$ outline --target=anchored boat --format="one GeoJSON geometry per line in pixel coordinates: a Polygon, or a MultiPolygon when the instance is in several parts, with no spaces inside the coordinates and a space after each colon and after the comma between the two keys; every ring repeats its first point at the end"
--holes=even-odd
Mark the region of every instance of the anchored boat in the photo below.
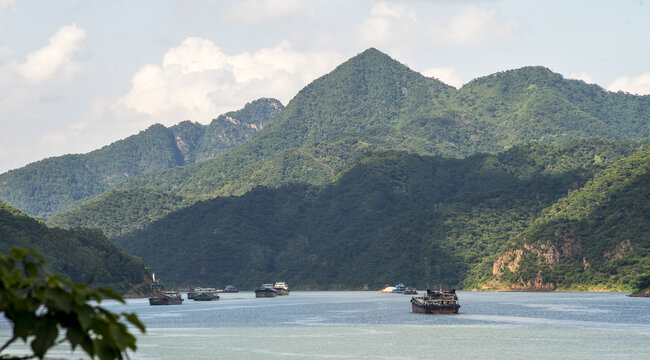
{"type": "Polygon", "coordinates": [[[226,293],[237,293],[239,292],[237,288],[232,285],[226,285],[223,291],[221,292],[226,293]]]}
{"type": "Polygon", "coordinates": [[[433,290],[427,289],[427,293],[421,297],[412,297],[411,301],[412,307],[412,311],[416,313],[433,314],[445,314],[458,313],[460,306],[458,302],[458,298],[454,289],[450,290],[445,290],[441,288],[438,290],[433,290]]]}
{"type": "Polygon", "coordinates": [[[181,296],[178,292],[172,291],[166,291],[158,296],[153,297],[149,298],[150,305],[171,305],[182,304],[183,300],[181,296]]]}
{"type": "Polygon", "coordinates": [[[196,301],[207,301],[218,300],[220,297],[217,292],[218,291],[214,288],[196,288],[195,290],[194,288],[194,293],[193,300],[196,301]]]}
{"type": "Polygon", "coordinates": [[[277,282],[274,284],[274,288],[276,291],[278,296],[287,295],[289,295],[290,289],[289,291],[288,285],[284,282],[277,282]]]}
{"type": "Polygon", "coordinates": [[[256,290],[255,291],[256,298],[269,297],[275,297],[277,296],[277,292],[274,287],[274,284],[262,284],[261,288],[260,288],[256,290]]]}

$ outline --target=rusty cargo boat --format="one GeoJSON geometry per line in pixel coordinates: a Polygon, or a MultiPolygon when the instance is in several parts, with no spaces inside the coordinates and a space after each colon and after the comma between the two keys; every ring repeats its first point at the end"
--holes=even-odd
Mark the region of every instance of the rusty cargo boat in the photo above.
{"type": "Polygon", "coordinates": [[[411,301],[412,307],[412,311],[416,313],[431,314],[454,314],[459,312],[460,304],[459,305],[455,289],[447,290],[441,288],[438,290],[427,289],[427,292],[421,297],[412,297],[411,301]]]}

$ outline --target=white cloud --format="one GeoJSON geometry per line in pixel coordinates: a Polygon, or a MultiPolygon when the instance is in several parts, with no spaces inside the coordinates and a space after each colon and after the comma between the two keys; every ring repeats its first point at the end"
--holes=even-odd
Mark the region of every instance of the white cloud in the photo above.
{"type": "Polygon", "coordinates": [[[147,64],[138,70],[131,80],[132,89],[112,106],[116,112],[130,110],[154,118],[158,121],[171,124],[186,119],[202,122],[206,122],[224,112],[239,108],[247,102],[260,97],[275,97],[286,103],[298,90],[317,77],[332,69],[340,60],[340,55],[333,53],[309,52],[300,52],[293,49],[288,42],[283,42],[276,47],[261,49],[253,53],[246,52],[233,55],[226,54],[216,45],[208,40],[192,37],[183,41],[179,46],[169,49],[163,58],[162,65],[147,64]]]}
{"type": "Polygon", "coordinates": [[[370,12],[373,16],[398,18],[405,18],[415,20],[416,18],[415,11],[409,9],[401,5],[395,4],[389,4],[385,2],[381,2],[373,7],[370,12]]]}
{"type": "Polygon", "coordinates": [[[580,72],[582,73],[573,73],[569,74],[568,78],[571,79],[577,80],[581,80],[588,84],[593,84],[595,83],[590,75],[584,72],[580,72]]]}
{"type": "Polygon", "coordinates": [[[17,0],[0,0],[0,13],[1,13],[6,9],[10,7],[13,7],[17,0]]]}
{"type": "Polygon", "coordinates": [[[16,65],[16,70],[27,80],[32,83],[40,83],[56,77],[68,78],[76,73],[80,70],[81,65],[73,60],[81,48],[86,35],[86,31],[73,24],[59,29],[55,35],[50,38],[47,46],[28,54],[24,63],[16,65]]]}
{"type": "Polygon", "coordinates": [[[235,2],[224,7],[220,15],[221,19],[235,23],[243,23],[249,25],[260,25],[272,23],[294,17],[302,17],[309,16],[314,13],[314,8],[307,1],[301,0],[248,0],[235,2]]]}
{"type": "Polygon", "coordinates": [[[486,9],[472,5],[460,6],[453,15],[445,17],[434,14],[418,14],[414,11],[402,5],[390,4],[386,2],[380,2],[371,9],[371,16],[358,28],[358,34],[361,40],[373,46],[402,47],[406,44],[410,43],[451,46],[481,46],[497,42],[510,41],[516,38],[521,28],[519,20],[503,20],[496,9],[486,9]]]}
{"type": "Polygon", "coordinates": [[[52,132],[47,132],[41,135],[40,141],[42,145],[52,145],[55,147],[59,147],[67,142],[68,138],[70,134],[69,132],[61,131],[54,131],[52,132]]]}
{"type": "Polygon", "coordinates": [[[622,91],[627,92],[632,94],[643,95],[650,95],[650,71],[649,73],[645,73],[635,77],[622,76],[614,80],[607,88],[607,90],[616,92],[617,91],[622,91]]]}
{"type": "Polygon", "coordinates": [[[495,9],[484,9],[471,5],[460,7],[458,12],[449,19],[448,26],[450,30],[449,39],[454,44],[470,44],[479,45],[491,42],[495,40],[510,40],[515,37],[520,28],[519,22],[515,20],[504,21],[499,18],[498,13],[495,9]]]}
{"type": "Polygon", "coordinates": [[[0,45],[0,61],[4,60],[4,59],[8,58],[13,54],[13,50],[10,46],[6,45],[0,45]]]}
{"type": "Polygon", "coordinates": [[[428,77],[433,77],[447,84],[458,88],[462,86],[464,82],[454,67],[433,67],[435,68],[430,68],[422,72],[422,74],[428,77]]]}

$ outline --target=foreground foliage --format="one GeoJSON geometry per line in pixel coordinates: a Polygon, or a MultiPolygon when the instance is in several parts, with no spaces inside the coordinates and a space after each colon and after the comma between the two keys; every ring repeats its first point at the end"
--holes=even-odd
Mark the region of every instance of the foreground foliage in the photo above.
{"type": "Polygon", "coordinates": [[[112,290],[101,288],[94,290],[82,283],[75,283],[60,276],[51,274],[43,270],[44,261],[35,251],[19,248],[12,248],[7,255],[0,254],[0,310],[13,325],[13,335],[0,349],[1,353],[17,340],[29,342],[33,355],[20,358],[25,359],[36,357],[43,359],[49,349],[58,344],[69,343],[72,350],[79,347],[92,358],[107,359],[124,359],[127,349],[136,350],[136,339],[129,331],[125,322],[129,323],[144,332],[145,328],[134,313],[115,314],[98,305],[105,299],[109,299],[124,302],[122,298],[112,290]],[[64,331],[63,339],[59,336],[64,331]]]}

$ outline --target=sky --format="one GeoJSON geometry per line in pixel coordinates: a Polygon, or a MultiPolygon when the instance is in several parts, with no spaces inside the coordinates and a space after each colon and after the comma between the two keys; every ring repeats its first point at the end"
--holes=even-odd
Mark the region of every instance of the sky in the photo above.
{"type": "Polygon", "coordinates": [[[156,122],[170,127],[185,119],[205,124],[223,113],[238,109],[259,97],[273,97],[286,105],[301,88],[367,48],[374,47],[424,75],[435,77],[457,88],[477,77],[524,66],[543,65],[565,77],[596,84],[609,91],[622,91],[642,95],[650,94],[650,0],[612,0],[608,1],[548,0],[428,0],[242,0],[238,1],[166,0],[57,0],[0,0],[0,173],[46,158],[72,153],[86,153],[142,131],[156,122]]]}

